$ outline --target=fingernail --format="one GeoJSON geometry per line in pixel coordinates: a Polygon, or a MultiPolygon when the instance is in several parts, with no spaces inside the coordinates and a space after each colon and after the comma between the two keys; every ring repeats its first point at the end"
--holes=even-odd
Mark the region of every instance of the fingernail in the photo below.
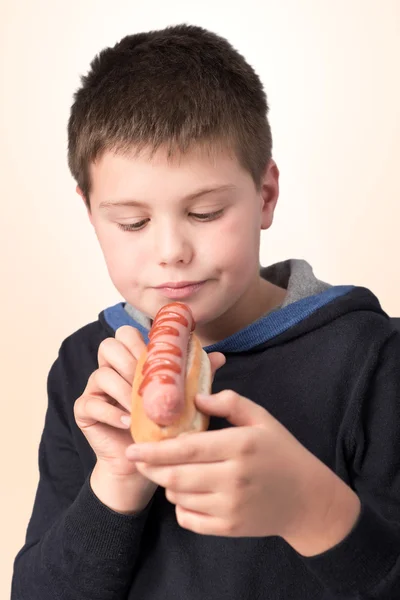
{"type": "Polygon", "coordinates": [[[127,427],[129,427],[131,423],[131,417],[127,415],[122,415],[120,419],[123,424],[127,427]]]}

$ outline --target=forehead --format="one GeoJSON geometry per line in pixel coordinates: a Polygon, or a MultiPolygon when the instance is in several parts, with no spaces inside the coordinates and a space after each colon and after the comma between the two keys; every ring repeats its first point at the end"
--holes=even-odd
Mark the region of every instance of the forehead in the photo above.
{"type": "Polygon", "coordinates": [[[120,153],[107,151],[90,167],[91,189],[91,196],[101,201],[110,196],[130,196],[150,199],[162,193],[168,196],[185,195],[202,186],[215,186],[232,185],[239,187],[246,185],[251,177],[241,166],[234,153],[225,148],[196,146],[186,153],[177,152],[170,154],[165,148],[161,148],[156,151],[145,149],[139,152],[134,149],[130,152],[120,153]]]}

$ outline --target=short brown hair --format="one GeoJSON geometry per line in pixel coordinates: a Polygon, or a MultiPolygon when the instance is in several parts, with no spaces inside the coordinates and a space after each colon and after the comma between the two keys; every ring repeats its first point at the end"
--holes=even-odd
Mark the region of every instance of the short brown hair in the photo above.
{"type": "Polygon", "coordinates": [[[241,165],[247,169],[258,187],[263,171],[271,158],[272,146],[271,132],[267,117],[268,111],[267,99],[261,82],[254,70],[227,40],[198,26],[179,25],[160,30],[126,36],[113,47],[104,49],[92,60],[89,73],[81,78],[82,85],[75,94],[68,125],[68,162],[72,174],[88,202],[91,188],[90,165],[106,151],[127,152],[148,147],[154,151],[163,146],[167,147],[169,156],[177,150],[184,153],[195,144],[221,145],[234,151],[241,165]]]}

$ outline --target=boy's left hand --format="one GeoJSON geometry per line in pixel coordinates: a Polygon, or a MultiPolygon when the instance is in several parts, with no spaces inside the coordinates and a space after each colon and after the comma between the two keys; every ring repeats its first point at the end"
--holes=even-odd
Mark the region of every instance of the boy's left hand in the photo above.
{"type": "Polygon", "coordinates": [[[345,537],[356,521],[360,510],[360,503],[355,493],[324,464],[296,440],[294,436],[269,413],[260,406],[230,390],[226,390],[217,394],[198,398],[196,404],[203,412],[225,418],[236,427],[185,435],[175,439],[156,443],[136,444],[127,449],[127,457],[137,462],[137,469],[149,479],[166,489],[166,498],[176,506],[177,521],[183,527],[201,534],[227,536],[281,536],[303,555],[317,554],[333,546],[345,537]]]}

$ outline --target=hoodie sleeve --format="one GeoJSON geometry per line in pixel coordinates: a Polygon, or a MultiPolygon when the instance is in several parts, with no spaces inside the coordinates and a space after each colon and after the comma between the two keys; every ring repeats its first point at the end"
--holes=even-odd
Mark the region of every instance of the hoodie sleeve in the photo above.
{"type": "Polygon", "coordinates": [[[125,516],[110,510],[99,501],[90,488],[89,478],[84,476],[80,459],[74,445],[63,402],[62,383],[64,375],[60,356],[51,368],[48,379],[48,407],[39,449],[39,482],[24,545],[15,559],[12,586],[11,600],[108,600],[122,600],[126,598],[132,581],[133,571],[148,510],[144,511],[137,516],[125,516]]]}
{"type": "Polygon", "coordinates": [[[392,600],[400,598],[400,334],[396,332],[391,335],[382,350],[371,377],[362,380],[369,382],[362,385],[360,409],[354,424],[352,448],[352,463],[350,467],[352,486],[360,498],[362,506],[359,518],[349,535],[335,547],[320,555],[302,559],[310,570],[319,578],[324,585],[339,596],[351,599],[392,600]]]}

